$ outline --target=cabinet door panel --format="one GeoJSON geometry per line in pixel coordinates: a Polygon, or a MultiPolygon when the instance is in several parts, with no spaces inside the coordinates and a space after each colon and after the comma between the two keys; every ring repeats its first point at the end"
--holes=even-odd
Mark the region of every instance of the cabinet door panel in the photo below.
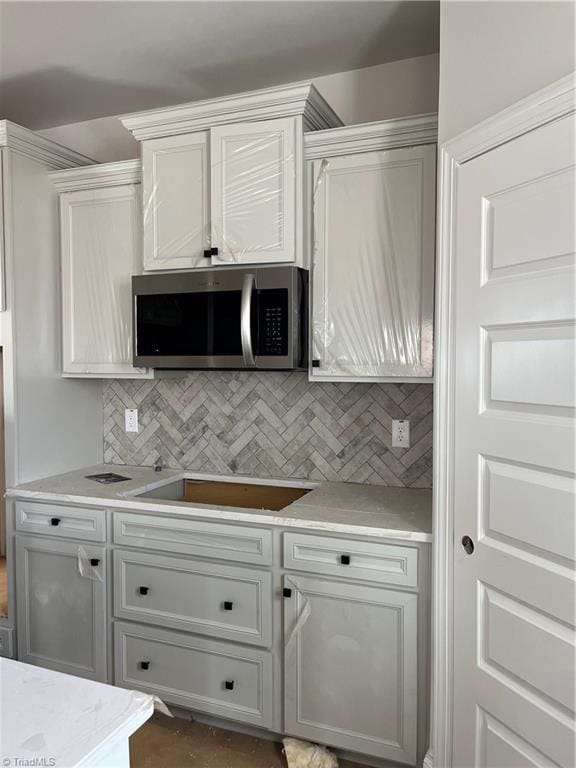
{"type": "Polygon", "coordinates": [[[213,258],[213,263],[232,263],[289,262],[295,260],[295,211],[297,152],[296,119],[283,119],[218,127],[211,130],[211,185],[212,245],[219,248],[219,255],[213,258]]]}
{"type": "Polygon", "coordinates": [[[432,336],[434,281],[435,147],[424,146],[413,148],[346,156],[316,162],[314,166],[314,232],[313,305],[313,356],[320,366],[312,368],[312,378],[343,378],[430,377],[432,373],[432,336]]]}
{"type": "Polygon", "coordinates": [[[65,374],[114,376],[119,375],[146,375],[145,369],[134,369],[132,365],[132,349],[131,276],[141,272],[141,213],[139,184],[64,193],[61,197],[63,306],[63,370],[65,374]]]}
{"type": "Polygon", "coordinates": [[[105,551],[102,547],[86,546],[81,549],[79,544],[25,536],[16,536],[17,595],[17,625],[18,657],[21,661],[95,680],[106,681],[106,603],[105,582],[106,570],[105,551]],[[99,562],[95,567],[90,564],[89,558],[96,558],[99,562]]]}
{"type": "Polygon", "coordinates": [[[415,763],[417,740],[417,596],[380,588],[292,576],[285,578],[285,585],[292,589],[292,596],[285,599],[285,630],[287,634],[285,658],[285,731],[289,733],[310,740],[400,762],[415,763]]]}
{"type": "Polygon", "coordinates": [[[202,253],[209,247],[208,139],[205,132],[144,141],[142,146],[144,218],[144,270],[184,269],[209,264],[202,253]]]}

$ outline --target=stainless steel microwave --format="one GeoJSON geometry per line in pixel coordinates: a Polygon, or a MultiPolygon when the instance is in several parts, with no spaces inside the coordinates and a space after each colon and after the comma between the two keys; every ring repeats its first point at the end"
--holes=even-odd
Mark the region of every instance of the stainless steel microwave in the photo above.
{"type": "Polygon", "coordinates": [[[152,274],[133,277],[134,366],[164,369],[303,369],[307,367],[308,272],[297,267],[259,267],[255,268],[211,269],[184,273],[152,274]]]}

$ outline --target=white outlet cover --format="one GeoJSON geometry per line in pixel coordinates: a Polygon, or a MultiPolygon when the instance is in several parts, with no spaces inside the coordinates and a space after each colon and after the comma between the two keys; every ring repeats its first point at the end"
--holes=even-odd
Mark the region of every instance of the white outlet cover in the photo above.
{"type": "Polygon", "coordinates": [[[138,409],[125,408],[125,432],[138,432],[138,409]]]}
{"type": "Polygon", "coordinates": [[[410,420],[392,420],[392,447],[406,448],[410,447],[410,420]]]}

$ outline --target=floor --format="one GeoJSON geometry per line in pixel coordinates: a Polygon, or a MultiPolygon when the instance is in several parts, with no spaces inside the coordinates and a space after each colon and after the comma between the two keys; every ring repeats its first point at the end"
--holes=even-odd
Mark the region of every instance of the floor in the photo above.
{"type": "MultiPolygon", "coordinates": [[[[286,768],[287,764],[280,744],[236,733],[215,728],[202,724],[155,714],[130,740],[130,768],[286,768]]],[[[363,768],[357,764],[340,761],[340,768],[363,768]]]]}
{"type": "Polygon", "coordinates": [[[0,617],[7,616],[7,583],[6,562],[6,558],[0,556],[0,617]]]}

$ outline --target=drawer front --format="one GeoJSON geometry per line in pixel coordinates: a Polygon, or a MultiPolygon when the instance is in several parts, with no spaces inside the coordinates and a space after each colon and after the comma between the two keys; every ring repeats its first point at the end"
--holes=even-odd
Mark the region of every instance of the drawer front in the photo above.
{"type": "Polygon", "coordinates": [[[272,576],[268,571],[212,563],[191,559],[181,559],[142,552],[114,551],[114,610],[117,617],[258,645],[270,646],[272,634],[272,576]]]}
{"type": "Polygon", "coordinates": [[[284,567],[289,569],[378,582],[416,588],[418,585],[418,549],[414,547],[392,545],[376,542],[371,542],[287,532],[283,537],[284,567]]]}
{"type": "Polygon", "coordinates": [[[75,538],[90,541],[104,542],[106,538],[105,513],[104,509],[75,506],[68,506],[31,501],[17,500],[15,504],[15,526],[17,531],[38,534],[43,534],[61,538],[75,538]]]}
{"type": "Polygon", "coordinates": [[[272,561],[272,534],[270,530],[201,521],[158,517],[131,513],[115,512],[114,517],[114,542],[123,546],[139,547],[210,558],[221,559],[265,565],[270,565],[272,561]]]}
{"type": "Polygon", "coordinates": [[[270,652],[252,648],[244,648],[225,643],[155,628],[115,622],[115,683],[128,688],[141,690],[158,696],[167,703],[266,728],[272,727],[272,658],[270,652]]]}

